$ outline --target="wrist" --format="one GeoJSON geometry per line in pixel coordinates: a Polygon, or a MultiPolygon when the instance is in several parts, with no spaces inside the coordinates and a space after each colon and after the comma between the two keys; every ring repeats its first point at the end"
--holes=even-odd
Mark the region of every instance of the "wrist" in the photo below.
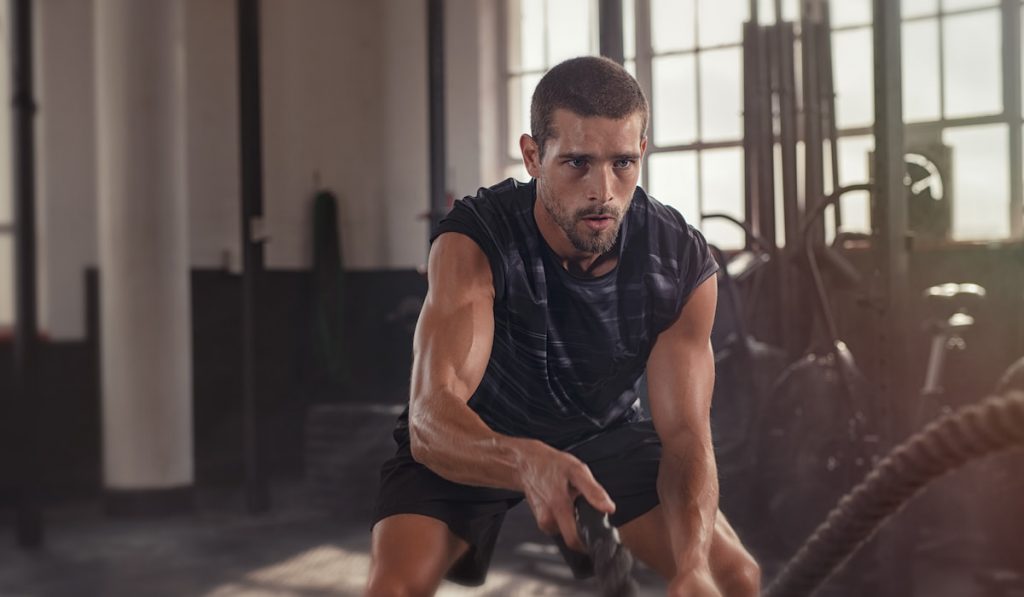
{"type": "Polygon", "coordinates": [[[500,450],[511,466],[514,477],[516,490],[521,491],[525,489],[524,478],[532,473],[537,463],[541,458],[539,454],[546,449],[550,449],[545,443],[536,440],[506,436],[502,436],[500,439],[496,440],[500,450]]]}

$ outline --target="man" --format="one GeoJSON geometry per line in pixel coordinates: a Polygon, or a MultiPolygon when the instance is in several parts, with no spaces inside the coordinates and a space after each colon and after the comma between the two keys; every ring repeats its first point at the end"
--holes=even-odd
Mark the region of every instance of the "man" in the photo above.
{"type": "Polygon", "coordinates": [[[641,159],[646,148],[647,102],[637,82],[614,61],[587,56],[554,66],[539,82],[531,102],[531,135],[522,135],[519,146],[532,183],[509,180],[456,203],[434,237],[428,264],[429,291],[416,329],[410,405],[396,427],[397,455],[382,467],[367,595],[431,595],[444,576],[468,584],[482,584],[504,513],[525,497],[541,529],[578,551],[582,548],[574,526],[573,499],[579,495],[610,516],[631,552],[668,580],[671,596],[756,595],[760,571],[717,508],[717,480],[708,419],[715,367],[709,340],[716,304],[715,265],[703,237],[674,210],[662,205],[637,187],[641,159]],[[636,395],[646,370],[652,421],[645,421],[636,395]]]}

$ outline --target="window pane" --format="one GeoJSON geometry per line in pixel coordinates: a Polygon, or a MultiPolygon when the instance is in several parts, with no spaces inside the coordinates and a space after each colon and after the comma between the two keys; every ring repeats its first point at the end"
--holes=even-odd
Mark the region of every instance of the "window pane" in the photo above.
{"type": "Polygon", "coordinates": [[[833,32],[834,61],[833,70],[835,79],[837,124],[840,129],[856,126],[870,125],[873,121],[873,57],[871,28],[858,30],[833,32]]]}
{"type": "MultiPolygon", "coordinates": [[[[744,220],[744,199],[743,152],[740,147],[704,151],[701,156],[702,181],[702,213],[725,213],[744,220]]],[[[710,220],[699,225],[709,242],[723,249],[741,249],[745,243],[743,231],[734,224],[719,220],[710,220]]]]}
{"type": "Polygon", "coordinates": [[[545,52],[544,46],[545,16],[544,0],[514,0],[509,3],[509,23],[511,24],[510,39],[513,45],[510,49],[510,71],[515,72],[543,69],[545,64],[544,56],[545,52]]]}
{"type": "Polygon", "coordinates": [[[859,25],[869,25],[872,21],[872,8],[870,0],[844,0],[836,2],[829,2],[831,22],[833,27],[839,27],[859,25]]]}
{"type": "Polygon", "coordinates": [[[738,140],[742,138],[742,57],[740,47],[708,51],[700,53],[701,101],[701,135],[704,140],[738,140]]]}
{"type": "Polygon", "coordinates": [[[921,16],[927,16],[937,14],[938,6],[938,0],[903,0],[901,7],[901,13],[904,18],[909,18],[921,16]]]}
{"type": "Polygon", "coordinates": [[[691,49],[695,46],[694,32],[694,0],[651,0],[651,17],[652,47],[655,53],[660,53],[670,51],[691,49]]]}
{"type": "Polygon", "coordinates": [[[623,0],[623,34],[624,56],[627,61],[635,59],[636,55],[636,42],[635,35],[636,31],[635,10],[635,4],[636,0],[623,0]]]}
{"type": "Polygon", "coordinates": [[[952,235],[955,240],[983,240],[1007,238],[1010,232],[1009,211],[1008,133],[1006,125],[1000,125],[947,128],[943,134],[943,142],[952,147],[952,221],[952,235]]]}
{"type": "Polygon", "coordinates": [[[689,143],[696,140],[695,55],[689,54],[680,56],[655,57],[652,62],[653,79],[652,118],[652,126],[655,144],[661,146],[689,143]]]}
{"type": "Polygon", "coordinates": [[[998,0],[942,0],[943,9],[946,11],[952,11],[962,9],[991,6],[994,6],[998,4],[998,0]]]}
{"type": "Polygon", "coordinates": [[[548,66],[553,66],[567,59],[594,53],[592,40],[596,15],[592,10],[593,6],[591,0],[558,0],[547,2],[548,30],[548,66]]]}
{"type": "Polygon", "coordinates": [[[519,139],[521,134],[530,132],[530,104],[533,91],[542,76],[540,74],[521,76],[514,76],[509,79],[508,142],[508,155],[513,158],[520,158],[519,139]]]}
{"type": "MultiPolygon", "coordinates": [[[[857,136],[855,137],[840,137],[837,141],[838,149],[839,175],[840,185],[844,186],[852,184],[867,182],[869,178],[869,156],[874,147],[873,136],[857,136]]],[[[856,191],[844,195],[841,200],[841,209],[843,224],[843,230],[855,232],[870,232],[870,194],[865,191],[856,191]]]]}
{"type": "Polygon", "coordinates": [[[14,279],[13,275],[13,243],[11,235],[0,234],[0,328],[12,326],[13,322],[14,279]]]}
{"type": "Polygon", "coordinates": [[[624,64],[624,69],[629,73],[635,78],[637,77],[636,66],[636,60],[627,60],[624,64]]]}
{"type": "Polygon", "coordinates": [[[749,18],[748,7],[748,0],[699,0],[698,9],[698,42],[701,47],[726,44],[742,42],[742,35],[743,23],[749,18]]]}
{"type": "Polygon", "coordinates": [[[998,10],[975,14],[969,14],[945,18],[944,26],[945,47],[943,54],[945,69],[946,116],[951,117],[998,113],[1002,110],[1000,73],[1001,69],[1001,30],[998,10]]]}
{"type": "Polygon", "coordinates": [[[914,122],[937,120],[941,117],[940,110],[940,95],[938,48],[938,19],[908,22],[903,25],[903,38],[902,57],[904,118],[906,122],[914,122]]]}
{"type": "Polygon", "coordinates": [[[651,195],[663,203],[673,206],[691,223],[699,223],[699,202],[697,188],[697,176],[696,151],[656,153],[648,156],[648,189],[651,195]]]}
{"type": "MultiPolygon", "coordinates": [[[[758,0],[759,23],[764,24],[770,24],[775,23],[775,0],[758,0]]],[[[782,20],[787,21],[795,21],[798,17],[799,12],[798,5],[798,0],[782,0],[782,20]]]]}

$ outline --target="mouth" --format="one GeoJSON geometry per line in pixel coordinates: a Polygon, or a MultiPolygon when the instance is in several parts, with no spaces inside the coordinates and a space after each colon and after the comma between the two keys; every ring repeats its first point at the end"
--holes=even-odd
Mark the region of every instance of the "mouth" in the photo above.
{"type": "Polygon", "coordinates": [[[606,229],[612,225],[615,221],[615,217],[604,215],[597,215],[593,216],[587,216],[582,218],[582,221],[591,229],[595,231],[601,231],[606,229]]]}

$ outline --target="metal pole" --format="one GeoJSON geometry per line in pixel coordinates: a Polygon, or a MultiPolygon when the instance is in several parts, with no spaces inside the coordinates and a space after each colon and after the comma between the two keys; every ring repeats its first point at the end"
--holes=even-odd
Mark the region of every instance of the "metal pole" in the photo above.
{"type": "MultiPolygon", "coordinates": [[[[805,152],[804,166],[805,172],[804,203],[800,222],[823,198],[823,151],[821,98],[820,93],[821,57],[818,51],[822,26],[818,0],[805,0],[803,6],[801,32],[801,59],[802,65],[804,144],[805,152]]],[[[824,218],[812,224],[809,240],[817,244],[823,243],[824,237],[824,218]]]]}
{"type": "Polygon", "coordinates": [[[428,61],[430,159],[430,213],[431,233],[436,230],[441,220],[448,211],[447,196],[447,160],[445,98],[444,22],[445,0],[428,0],[428,61]]]}
{"type": "Polygon", "coordinates": [[[783,336],[783,346],[791,357],[796,357],[804,348],[797,326],[802,317],[797,301],[801,298],[796,286],[798,274],[793,265],[798,256],[794,250],[798,245],[801,225],[797,191],[797,106],[794,55],[795,34],[793,24],[788,22],[781,22],[774,27],[778,51],[781,166],[783,194],[783,210],[785,237],[785,247],[779,267],[779,281],[780,319],[783,336]]]}
{"type": "Polygon", "coordinates": [[[255,382],[255,320],[258,280],[264,265],[262,242],[260,227],[263,201],[261,118],[260,51],[260,0],[237,0],[239,75],[241,180],[241,229],[243,262],[242,281],[242,412],[246,502],[248,512],[255,515],[270,509],[269,485],[262,462],[260,425],[255,382]]]}
{"type": "Polygon", "coordinates": [[[904,126],[902,110],[901,17],[899,0],[873,0],[875,139],[874,169],[876,191],[873,198],[872,213],[875,252],[874,256],[880,313],[876,334],[876,351],[882,403],[876,411],[881,420],[891,422],[889,442],[900,441],[906,430],[907,418],[903,403],[908,393],[902,390],[908,384],[898,376],[905,374],[904,360],[906,337],[905,299],[908,295],[907,281],[909,262],[907,243],[907,209],[904,182],[904,126]]]}
{"type": "Polygon", "coordinates": [[[38,457],[36,428],[40,406],[35,383],[38,359],[35,194],[35,172],[34,119],[36,106],[33,94],[32,0],[10,0],[12,49],[13,169],[15,251],[16,258],[15,285],[14,375],[13,380],[14,407],[13,444],[22,455],[17,459],[16,514],[16,536],[18,545],[24,548],[39,548],[44,538],[42,517],[38,501],[38,482],[41,463],[38,457]]]}
{"type": "Polygon", "coordinates": [[[1024,234],[1024,185],[1018,170],[1024,158],[1022,147],[1022,124],[1021,69],[1021,4],[1015,0],[1002,0],[1003,47],[1003,79],[1004,109],[1009,118],[1009,142],[1010,178],[1010,233],[1013,238],[1021,238],[1024,234]]]}
{"type": "Polygon", "coordinates": [[[623,64],[625,60],[623,34],[622,0],[599,0],[599,50],[601,55],[623,64]]]}

